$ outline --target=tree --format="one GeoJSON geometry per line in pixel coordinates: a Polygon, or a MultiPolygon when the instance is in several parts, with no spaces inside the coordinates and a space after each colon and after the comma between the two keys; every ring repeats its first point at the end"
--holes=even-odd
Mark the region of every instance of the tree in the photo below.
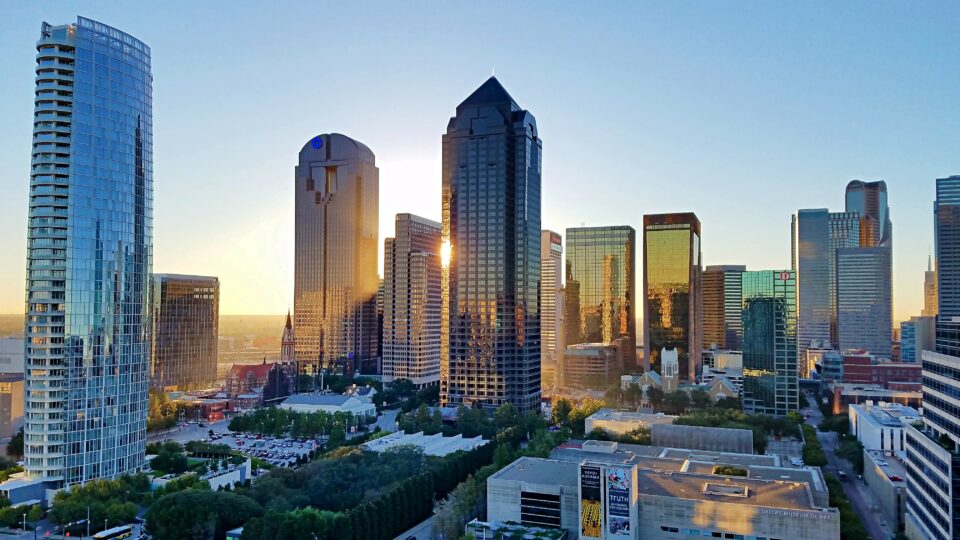
{"type": "Polygon", "coordinates": [[[40,505],[32,505],[29,510],[27,514],[27,521],[36,523],[43,519],[44,515],[43,510],[40,505]]]}
{"type": "Polygon", "coordinates": [[[202,538],[224,539],[226,531],[242,525],[251,518],[260,516],[263,512],[261,506],[249,498],[228,492],[187,490],[163,496],[152,505],[146,513],[147,529],[153,537],[171,540],[190,540],[202,538]]]}
{"type": "Polygon", "coordinates": [[[558,426],[565,425],[568,421],[569,416],[573,408],[572,402],[565,398],[559,398],[553,403],[551,421],[558,426]]]}
{"type": "Polygon", "coordinates": [[[695,388],[688,394],[690,406],[696,409],[702,409],[707,408],[710,404],[710,396],[706,391],[700,388],[695,388]]]}
{"type": "Polygon", "coordinates": [[[648,390],[648,398],[650,402],[652,408],[656,410],[660,410],[665,395],[661,388],[651,386],[648,390]]]}
{"type": "Polygon", "coordinates": [[[18,459],[22,459],[24,452],[24,430],[22,426],[19,431],[13,436],[7,446],[7,451],[8,455],[13,456],[18,459]]]}
{"type": "Polygon", "coordinates": [[[502,430],[519,425],[520,420],[520,416],[515,406],[511,403],[507,403],[500,406],[494,413],[494,421],[498,430],[502,430]]]}
{"type": "Polygon", "coordinates": [[[389,389],[396,393],[396,395],[403,399],[413,397],[417,392],[416,385],[411,380],[404,378],[399,378],[389,383],[389,389]]]}
{"type": "Polygon", "coordinates": [[[690,400],[688,394],[683,391],[676,391],[664,396],[662,405],[663,411],[668,414],[672,414],[679,415],[685,413],[690,404],[690,400]]]}

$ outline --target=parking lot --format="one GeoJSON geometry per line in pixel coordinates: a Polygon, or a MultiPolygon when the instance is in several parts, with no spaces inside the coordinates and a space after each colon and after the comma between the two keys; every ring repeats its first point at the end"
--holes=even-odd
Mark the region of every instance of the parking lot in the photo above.
{"type": "Polygon", "coordinates": [[[206,441],[217,444],[224,444],[247,455],[259,458],[273,465],[286,467],[294,465],[298,458],[308,454],[324,441],[309,439],[298,439],[287,437],[274,437],[214,430],[214,437],[205,437],[206,441]]]}

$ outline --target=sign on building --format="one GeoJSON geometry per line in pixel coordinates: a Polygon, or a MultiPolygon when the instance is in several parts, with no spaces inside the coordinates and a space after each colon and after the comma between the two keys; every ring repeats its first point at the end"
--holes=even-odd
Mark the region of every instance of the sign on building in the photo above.
{"type": "Polygon", "coordinates": [[[634,537],[638,526],[636,485],[637,475],[636,466],[610,465],[585,462],[580,465],[580,538],[615,540],[634,537]]]}
{"type": "Polygon", "coordinates": [[[602,490],[601,485],[602,481],[601,470],[600,466],[591,466],[581,465],[579,486],[580,500],[580,538],[602,538],[602,490]]]}

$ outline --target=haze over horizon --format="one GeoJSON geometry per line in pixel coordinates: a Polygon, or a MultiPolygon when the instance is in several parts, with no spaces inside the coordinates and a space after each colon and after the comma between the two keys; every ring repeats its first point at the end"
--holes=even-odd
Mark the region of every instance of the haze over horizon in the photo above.
{"type": "MultiPolygon", "coordinates": [[[[580,225],[632,225],[641,237],[643,213],[694,211],[702,222],[704,264],[746,264],[750,270],[789,268],[790,216],[800,208],[843,209],[843,190],[849,180],[887,180],[894,235],[894,320],[919,314],[928,252],[932,247],[934,179],[960,173],[956,149],[960,147],[960,65],[953,56],[960,47],[960,3],[853,2],[815,11],[806,6],[756,2],[735,10],[724,4],[653,2],[599,5],[586,15],[558,5],[500,3],[513,20],[486,16],[492,5],[369,2],[357,5],[288,4],[283,10],[255,2],[135,4],[82,2],[66,4],[9,3],[4,7],[5,31],[0,38],[0,182],[5,194],[0,203],[0,253],[0,313],[19,314],[23,310],[27,202],[34,89],[35,47],[41,21],[64,25],[83,15],[132,33],[152,48],[154,87],[154,271],[219,276],[223,315],[280,315],[293,305],[293,170],[300,147],[318,133],[341,132],[368,145],[376,155],[380,173],[379,257],[399,211],[440,220],[440,138],[458,103],[490,76],[491,68],[519,105],[535,114],[543,141],[543,228],[561,232],[580,225]],[[382,30],[374,39],[347,23],[360,20],[382,30]]],[[[637,286],[642,284],[642,260],[637,256],[637,286]]]]}

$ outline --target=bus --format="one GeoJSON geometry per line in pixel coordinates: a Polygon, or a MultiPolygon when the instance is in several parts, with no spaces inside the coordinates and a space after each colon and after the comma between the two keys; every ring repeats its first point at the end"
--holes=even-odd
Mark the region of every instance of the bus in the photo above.
{"type": "Polygon", "coordinates": [[[131,538],[133,535],[133,527],[130,525],[124,525],[102,531],[92,536],[94,540],[117,540],[131,538]]]}

